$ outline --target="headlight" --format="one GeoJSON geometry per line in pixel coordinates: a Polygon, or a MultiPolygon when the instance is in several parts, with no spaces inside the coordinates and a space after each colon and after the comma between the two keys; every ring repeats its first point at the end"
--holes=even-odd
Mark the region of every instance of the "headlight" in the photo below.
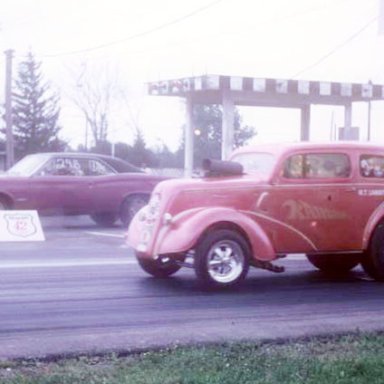
{"type": "Polygon", "coordinates": [[[149,215],[157,218],[157,217],[159,213],[161,197],[162,196],[158,193],[152,195],[148,204],[148,213],[149,215]]]}
{"type": "Polygon", "coordinates": [[[142,224],[141,237],[140,241],[141,243],[141,247],[144,249],[150,241],[154,227],[159,217],[160,209],[160,202],[161,198],[160,194],[157,193],[152,195],[148,204],[143,210],[140,214],[139,220],[142,224]]]}
{"type": "Polygon", "coordinates": [[[168,212],[164,214],[163,219],[163,223],[166,225],[168,225],[172,223],[173,216],[169,213],[168,212]]]}

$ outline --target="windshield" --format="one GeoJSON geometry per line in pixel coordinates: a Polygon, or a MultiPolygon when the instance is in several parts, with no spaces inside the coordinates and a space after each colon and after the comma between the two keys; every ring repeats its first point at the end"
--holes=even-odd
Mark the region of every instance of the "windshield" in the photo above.
{"type": "Polygon", "coordinates": [[[245,173],[260,173],[264,175],[269,175],[274,166],[275,162],[275,158],[272,154],[268,153],[241,153],[234,156],[231,160],[242,164],[245,173]]]}
{"type": "Polygon", "coordinates": [[[18,162],[6,172],[6,175],[13,176],[29,176],[33,175],[36,170],[46,161],[47,157],[48,156],[39,154],[40,155],[29,155],[25,157],[18,162]]]}

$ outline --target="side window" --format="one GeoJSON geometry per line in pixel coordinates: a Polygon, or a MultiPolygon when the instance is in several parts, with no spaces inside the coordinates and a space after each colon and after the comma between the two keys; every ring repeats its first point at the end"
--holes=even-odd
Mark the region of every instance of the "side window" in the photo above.
{"type": "Polygon", "coordinates": [[[382,178],[384,177],[384,158],[383,156],[373,155],[362,155],[360,158],[360,172],[361,176],[365,177],[382,178]]]}
{"type": "Polygon", "coordinates": [[[304,155],[294,155],[287,160],[284,166],[284,177],[289,178],[297,179],[298,178],[304,178],[304,169],[303,165],[304,163],[304,155]]]}
{"type": "Polygon", "coordinates": [[[50,160],[43,168],[38,175],[44,175],[65,176],[82,176],[83,174],[82,167],[78,159],[68,158],[63,157],[59,157],[50,160]]]}
{"type": "Polygon", "coordinates": [[[89,159],[87,162],[87,173],[85,174],[92,176],[100,176],[114,174],[115,172],[106,164],[98,160],[94,159],[89,159]]]}
{"type": "Polygon", "coordinates": [[[351,168],[349,158],[346,154],[330,153],[309,153],[307,154],[294,155],[287,160],[284,169],[284,177],[297,179],[298,178],[312,179],[331,178],[345,178],[350,176],[351,168]]]}

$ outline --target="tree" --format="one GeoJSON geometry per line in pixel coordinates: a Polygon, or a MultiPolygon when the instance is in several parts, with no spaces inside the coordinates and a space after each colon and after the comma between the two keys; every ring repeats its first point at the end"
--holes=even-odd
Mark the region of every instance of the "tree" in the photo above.
{"type": "Polygon", "coordinates": [[[32,53],[28,53],[26,60],[20,63],[17,77],[15,81],[15,90],[13,94],[13,106],[12,110],[13,120],[13,128],[16,158],[20,158],[27,154],[39,152],[57,151],[61,151],[66,148],[66,143],[58,137],[61,128],[58,123],[60,109],[58,105],[59,101],[59,95],[51,90],[49,83],[43,82],[43,76],[41,70],[41,62],[37,62],[32,53]]]}
{"type": "Polygon", "coordinates": [[[127,160],[133,164],[140,167],[151,167],[156,166],[157,160],[156,162],[155,156],[151,150],[147,148],[142,132],[138,129],[136,133],[135,141],[130,149],[127,160]]]}
{"type": "Polygon", "coordinates": [[[155,156],[157,160],[157,164],[158,168],[183,168],[183,157],[182,159],[178,154],[171,151],[168,146],[163,143],[162,144],[162,145],[155,148],[154,152],[154,156],[155,156]]]}
{"type": "Polygon", "coordinates": [[[73,77],[75,80],[75,91],[71,97],[76,106],[81,110],[84,115],[93,137],[94,146],[99,147],[102,143],[107,141],[110,121],[111,108],[114,100],[118,98],[119,91],[118,82],[113,73],[104,67],[98,70],[94,68],[90,68],[86,63],[83,63],[80,76],[73,70],[73,77]]]}
{"type": "MultiPolygon", "coordinates": [[[[201,165],[203,159],[206,158],[221,159],[222,128],[222,110],[220,105],[206,105],[198,104],[194,106],[193,113],[193,125],[195,129],[194,146],[194,163],[197,167],[201,165]]],[[[234,123],[234,148],[240,147],[246,144],[252,137],[256,135],[256,131],[254,127],[248,126],[242,126],[242,121],[239,111],[235,108],[234,123]]],[[[184,140],[178,153],[179,158],[184,152],[184,140]]]]}

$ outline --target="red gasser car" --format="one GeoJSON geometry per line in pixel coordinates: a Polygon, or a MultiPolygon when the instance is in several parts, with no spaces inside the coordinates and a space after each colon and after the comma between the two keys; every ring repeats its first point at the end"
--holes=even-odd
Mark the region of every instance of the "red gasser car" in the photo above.
{"type": "Polygon", "coordinates": [[[184,266],[194,268],[197,277],[205,286],[230,286],[239,283],[246,275],[250,266],[280,272],[284,269],[273,263],[278,259],[292,253],[303,253],[314,266],[326,272],[346,272],[361,263],[365,271],[377,280],[384,280],[384,148],[368,144],[338,142],[325,144],[305,143],[250,147],[236,150],[229,161],[205,160],[203,166],[205,176],[195,179],[177,179],[161,182],[154,190],[148,205],[138,212],[131,223],[127,236],[128,243],[134,248],[138,262],[145,271],[155,276],[163,277],[171,275],[184,266]]]}

